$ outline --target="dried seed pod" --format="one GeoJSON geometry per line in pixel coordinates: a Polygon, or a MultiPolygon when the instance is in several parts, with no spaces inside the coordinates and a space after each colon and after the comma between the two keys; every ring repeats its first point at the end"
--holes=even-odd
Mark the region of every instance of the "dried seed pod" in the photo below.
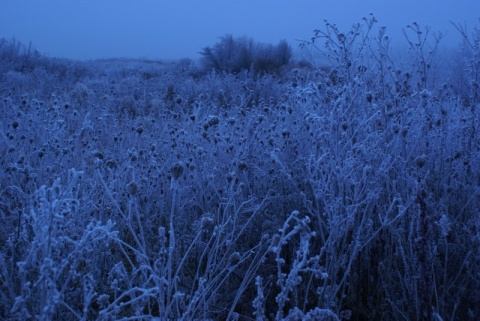
{"type": "Polygon", "coordinates": [[[422,168],[424,165],[426,161],[426,156],[424,155],[422,155],[415,158],[415,164],[418,166],[416,167],[422,168]]]}
{"type": "Polygon", "coordinates": [[[171,174],[174,179],[178,179],[182,174],[184,170],[184,166],[182,162],[177,162],[171,166],[170,171],[171,174]]]}
{"type": "Polygon", "coordinates": [[[230,266],[234,266],[238,264],[240,262],[241,258],[239,252],[234,252],[230,255],[229,260],[229,264],[230,266]]]}
{"type": "Polygon", "coordinates": [[[131,181],[131,182],[127,184],[126,189],[128,193],[129,194],[133,196],[137,194],[138,190],[138,186],[135,181],[131,181]]]}

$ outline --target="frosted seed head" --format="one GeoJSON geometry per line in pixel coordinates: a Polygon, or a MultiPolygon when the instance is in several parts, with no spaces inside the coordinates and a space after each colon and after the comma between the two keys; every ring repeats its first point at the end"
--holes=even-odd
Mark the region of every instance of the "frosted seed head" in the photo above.
{"type": "Polygon", "coordinates": [[[131,181],[131,182],[127,184],[126,189],[128,193],[129,194],[133,196],[137,194],[138,190],[138,186],[135,181],[131,181]]]}
{"type": "Polygon", "coordinates": [[[367,92],[366,97],[367,102],[370,103],[372,102],[373,98],[373,96],[371,92],[367,92]]]}
{"type": "Polygon", "coordinates": [[[177,162],[171,166],[170,171],[171,174],[174,179],[178,179],[182,174],[184,170],[184,166],[182,162],[177,162]]]}
{"type": "Polygon", "coordinates": [[[219,119],[217,116],[211,116],[208,122],[209,125],[213,127],[214,126],[218,125],[220,120],[219,119]]]}
{"type": "Polygon", "coordinates": [[[248,166],[247,165],[245,162],[239,162],[238,164],[238,168],[241,172],[242,171],[246,170],[248,166]]]}
{"type": "Polygon", "coordinates": [[[104,155],[101,151],[97,150],[95,150],[92,152],[94,157],[99,159],[102,160],[104,159],[104,155]]]}
{"type": "Polygon", "coordinates": [[[229,264],[230,266],[234,266],[238,264],[240,262],[241,258],[239,252],[234,252],[230,255],[229,260],[229,264]]]}
{"type": "Polygon", "coordinates": [[[424,165],[426,161],[426,156],[424,155],[420,155],[422,156],[418,156],[415,160],[415,163],[417,167],[422,168],[424,165]]]}

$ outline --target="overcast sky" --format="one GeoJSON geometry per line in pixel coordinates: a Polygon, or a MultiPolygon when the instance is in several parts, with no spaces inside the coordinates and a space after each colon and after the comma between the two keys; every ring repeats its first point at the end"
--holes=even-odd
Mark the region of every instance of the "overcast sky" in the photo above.
{"type": "Polygon", "coordinates": [[[379,22],[377,26],[387,26],[388,34],[400,44],[403,40],[401,29],[414,20],[421,25],[429,25],[435,31],[448,32],[443,44],[457,44],[460,38],[451,27],[449,20],[466,25],[471,29],[475,26],[480,27],[480,0],[297,0],[85,0],[0,0],[0,37],[15,38],[24,43],[31,42],[41,52],[51,56],[78,59],[117,57],[174,59],[183,57],[198,58],[201,48],[214,44],[220,36],[227,34],[253,37],[256,41],[275,43],[284,38],[294,46],[298,45],[297,39],[309,39],[314,29],[323,27],[324,18],[346,30],[354,23],[373,12],[379,22]]]}

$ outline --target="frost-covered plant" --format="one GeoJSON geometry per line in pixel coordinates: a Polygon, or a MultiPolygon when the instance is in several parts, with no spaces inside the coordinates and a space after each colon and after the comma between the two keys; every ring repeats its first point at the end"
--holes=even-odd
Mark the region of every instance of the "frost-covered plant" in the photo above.
{"type": "Polygon", "coordinates": [[[324,22],[325,28],[314,30],[314,34],[310,40],[301,43],[301,47],[305,49],[312,48],[323,56],[333,68],[331,77],[333,84],[339,83],[342,85],[351,82],[357,74],[365,71],[365,67],[363,64],[363,58],[368,49],[370,39],[370,35],[377,20],[372,14],[369,18],[363,18],[361,23],[355,23],[348,32],[341,31],[336,25],[325,20],[324,22]]]}
{"type": "MultiPolygon", "coordinates": [[[[311,222],[308,216],[301,218],[299,211],[294,211],[286,220],[283,227],[279,229],[278,234],[274,234],[270,246],[269,251],[273,253],[277,271],[276,280],[276,287],[277,287],[275,299],[277,306],[274,310],[269,309],[270,314],[276,310],[275,315],[275,320],[339,320],[338,316],[328,308],[309,308],[308,302],[310,294],[308,288],[313,279],[323,281],[329,277],[321,266],[320,256],[312,256],[310,248],[312,240],[315,236],[315,232],[312,231],[309,226],[311,222]],[[294,244],[295,251],[292,258],[291,253],[284,251],[292,244],[294,244]],[[286,259],[293,260],[287,264],[286,259]],[[304,289],[305,283],[308,283],[307,287],[304,289]]],[[[253,301],[253,305],[255,309],[254,314],[257,320],[266,320],[264,291],[262,283],[262,279],[259,275],[256,280],[257,296],[253,301]]],[[[318,288],[316,293],[320,294],[318,288]]],[[[349,314],[344,311],[342,314],[349,314]]]]}
{"type": "Polygon", "coordinates": [[[93,267],[97,254],[93,251],[106,248],[116,237],[111,220],[105,224],[94,222],[87,223],[83,231],[69,226],[67,221],[75,221],[74,217],[80,213],[82,204],[79,197],[79,180],[82,173],[72,169],[68,173],[67,181],[63,182],[58,179],[49,187],[43,186],[36,192],[23,215],[21,229],[18,234],[10,234],[8,243],[14,255],[10,257],[1,256],[2,270],[9,290],[1,293],[6,300],[3,304],[10,305],[9,315],[21,319],[28,319],[34,317],[40,320],[51,320],[60,313],[79,320],[90,318],[90,305],[96,298],[95,286],[93,280],[101,271],[93,267]]]}
{"type": "Polygon", "coordinates": [[[480,101],[480,29],[477,25],[473,32],[469,35],[466,28],[452,22],[453,25],[461,35],[463,39],[462,45],[459,50],[461,53],[461,58],[457,60],[457,64],[454,70],[455,73],[461,73],[462,75],[460,79],[454,79],[454,85],[461,96],[463,106],[470,109],[471,114],[470,121],[470,138],[468,145],[469,149],[474,148],[472,139],[476,136],[477,129],[479,125],[480,120],[478,116],[478,104],[480,101]]]}
{"type": "Polygon", "coordinates": [[[479,88],[478,84],[480,80],[480,30],[478,26],[474,28],[473,32],[469,34],[466,26],[462,26],[453,22],[452,24],[462,37],[462,44],[459,49],[460,58],[454,70],[458,73],[463,73],[460,79],[454,79],[460,83],[454,83],[453,85],[458,88],[460,94],[472,102],[472,107],[479,100],[479,88]]]}
{"type": "Polygon", "coordinates": [[[418,75],[417,90],[432,88],[435,84],[435,79],[431,79],[432,69],[439,45],[443,36],[440,32],[438,33],[431,32],[430,26],[422,29],[418,23],[414,22],[403,29],[403,33],[407,41],[409,49],[412,54],[414,62],[414,69],[418,75]]]}

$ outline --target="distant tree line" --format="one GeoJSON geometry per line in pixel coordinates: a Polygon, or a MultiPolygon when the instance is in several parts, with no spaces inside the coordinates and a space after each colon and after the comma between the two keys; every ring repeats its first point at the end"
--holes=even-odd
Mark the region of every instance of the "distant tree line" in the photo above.
{"type": "Polygon", "coordinates": [[[271,73],[278,72],[281,67],[288,64],[292,56],[292,50],[289,44],[284,40],[281,41],[276,45],[254,42],[252,38],[242,37],[235,38],[231,35],[225,35],[215,44],[211,47],[206,47],[201,50],[201,62],[204,69],[207,70],[224,71],[234,73],[253,68],[256,73],[271,73]]]}

